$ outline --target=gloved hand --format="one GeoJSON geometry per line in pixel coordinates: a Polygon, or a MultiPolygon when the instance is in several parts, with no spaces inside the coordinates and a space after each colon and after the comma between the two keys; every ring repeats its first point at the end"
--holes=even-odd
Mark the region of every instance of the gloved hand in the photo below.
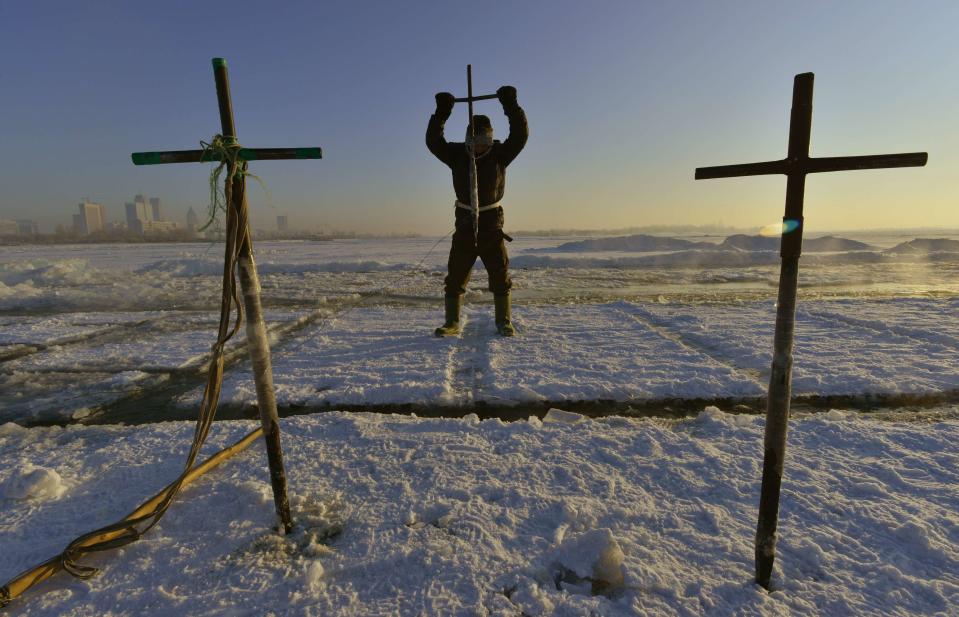
{"type": "Polygon", "coordinates": [[[450,116],[455,103],[455,98],[451,93],[445,92],[435,94],[436,106],[436,115],[446,118],[450,116]]]}
{"type": "Polygon", "coordinates": [[[499,88],[496,93],[497,96],[504,108],[509,108],[517,105],[517,92],[515,87],[506,85],[499,88]]]}

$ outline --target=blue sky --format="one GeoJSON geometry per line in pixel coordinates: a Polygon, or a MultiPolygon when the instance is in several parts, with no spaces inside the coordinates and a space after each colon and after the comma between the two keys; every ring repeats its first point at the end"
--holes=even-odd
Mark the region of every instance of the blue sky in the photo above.
{"type": "MultiPolygon", "coordinates": [[[[294,226],[439,234],[451,227],[453,198],[448,171],[424,148],[423,135],[437,90],[465,94],[465,65],[473,63],[475,89],[485,94],[504,84],[515,84],[531,125],[530,143],[509,170],[506,201],[508,228],[609,227],[672,223],[759,226],[781,218],[785,179],[774,177],[694,182],[695,166],[775,159],[785,154],[792,76],[805,70],[817,73],[812,154],[826,156],[925,150],[931,154],[927,168],[818,175],[807,181],[807,225],[812,229],[938,226],[959,227],[955,170],[959,165],[959,58],[954,40],[959,8],[956,2],[397,2],[62,2],[0,0],[0,108],[4,112],[0,157],[0,218],[36,218],[46,230],[66,222],[83,196],[105,204],[109,218],[121,218],[123,203],[137,193],[160,196],[172,216],[206,204],[206,167],[197,165],[134,168],[128,158],[131,151],[192,148],[219,129],[210,58],[228,58],[240,143],[251,146],[323,146],[325,160],[257,163],[253,169],[269,186],[270,198],[254,188],[254,221],[263,225],[286,213],[294,226]]],[[[503,138],[507,125],[496,101],[478,104],[503,138]]],[[[460,139],[466,124],[465,106],[458,106],[448,126],[451,138],[460,139]]]]}

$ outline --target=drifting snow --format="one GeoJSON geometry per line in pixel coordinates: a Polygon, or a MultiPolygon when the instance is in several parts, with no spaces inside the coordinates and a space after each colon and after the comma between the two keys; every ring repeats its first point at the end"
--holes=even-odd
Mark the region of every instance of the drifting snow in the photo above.
{"type": "MultiPolygon", "coordinates": [[[[838,413],[792,421],[773,594],[753,586],[753,543],[764,422],[758,417],[729,415],[713,408],[694,419],[673,423],[613,418],[576,423],[503,422],[334,413],[283,419],[283,438],[298,531],[284,538],[269,533],[275,519],[261,443],[220,467],[185,492],[164,520],[139,543],[89,560],[104,572],[86,583],[58,574],[10,607],[18,615],[250,614],[303,615],[375,614],[430,615],[796,615],[955,614],[959,608],[959,459],[953,446],[959,438],[959,411],[945,412],[951,419],[930,423],[881,422],[838,413]]],[[[0,451],[6,453],[0,481],[4,485],[29,464],[54,470],[63,478],[68,491],[55,501],[0,499],[0,525],[4,539],[0,581],[58,552],[76,535],[121,516],[177,475],[193,430],[189,422],[129,428],[82,427],[0,430],[0,451]]],[[[223,446],[254,426],[247,422],[216,424],[210,448],[223,446]]]]}

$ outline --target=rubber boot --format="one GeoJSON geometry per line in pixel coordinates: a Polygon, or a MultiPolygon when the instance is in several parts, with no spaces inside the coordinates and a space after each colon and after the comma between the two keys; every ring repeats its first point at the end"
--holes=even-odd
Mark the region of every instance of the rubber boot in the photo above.
{"type": "Polygon", "coordinates": [[[515,330],[511,322],[511,299],[509,294],[494,295],[495,311],[495,320],[497,331],[501,336],[507,337],[511,337],[515,335],[515,330]]]}
{"type": "Polygon", "coordinates": [[[434,333],[436,337],[454,336],[460,334],[460,314],[462,303],[462,295],[450,297],[446,295],[445,300],[445,321],[444,325],[436,329],[434,333]]]}

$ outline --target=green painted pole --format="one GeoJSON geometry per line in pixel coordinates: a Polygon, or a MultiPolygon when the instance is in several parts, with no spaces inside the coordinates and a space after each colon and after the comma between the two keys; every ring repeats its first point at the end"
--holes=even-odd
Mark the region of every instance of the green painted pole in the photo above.
{"type": "MultiPolygon", "coordinates": [[[[133,163],[138,166],[177,163],[219,162],[218,155],[209,150],[181,150],[177,151],[137,152],[131,155],[133,163]]],[[[240,148],[237,158],[242,161],[269,160],[322,159],[322,149],[318,147],[301,147],[297,148],[240,148]]]]}

